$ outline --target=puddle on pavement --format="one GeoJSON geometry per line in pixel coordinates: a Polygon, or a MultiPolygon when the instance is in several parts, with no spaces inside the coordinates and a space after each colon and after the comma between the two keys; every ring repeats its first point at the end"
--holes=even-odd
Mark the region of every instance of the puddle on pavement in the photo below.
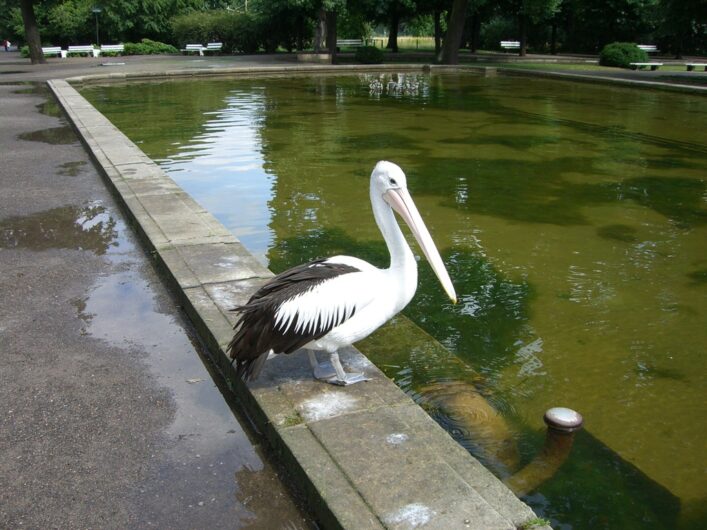
{"type": "Polygon", "coordinates": [[[14,94],[42,94],[49,90],[45,85],[40,83],[29,81],[18,81],[16,82],[6,82],[0,83],[1,85],[14,86],[21,86],[25,87],[13,91],[14,94]]]}
{"type": "Polygon", "coordinates": [[[86,161],[74,161],[70,162],[67,162],[58,166],[59,168],[57,172],[57,175],[74,177],[78,175],[87,163],[86,161]]]}
{"type": "Polygon", "coordinates": [[[40,142],[57,145],[62,145],[75,143],[78,141],[70,126],[65,126],[43,129],[26,133],[19,134],[18,139],[23,140],[40,142]]]}
{"type": "Polygon", "coordinates": [[[32,250],[63,249],[90,250],[99,255],[105,254],[110,247],[118,245],[117,239],[116,221],[99,201],[82,207],[70,206],[56,208],[26,216],[11,217],[0,221],[0,248],[24,248],[32,250]]]}
{"type": "Polygon", "coordinates": [[[121,265],[115,268],[116,272],[102,277],[88,289],[85,296],[71,302],[84,324],[82,334],[105,340],[142,357],[159,385],[170,388],[177,411],[165,434],[170,442],[157,457],[158,471],[149,481],[136,485],[136,502],[145,521],[165,524],[178,516],[181,527],[243,527],[255,525],[260,528],[314,528],[294,503],[275,472],[238,421],[205,365],[209,363],[202,355],[201,346],[179,317],[162,310],[160,304],[172,304],[171,298],[155,296],[154,288],[141,271],[135,257],[136,249],[131,237],[125,237],[123,221],[115,227],[119,244],[107,248],[106,258],[121,265]],[[171,500],[164,501],[166,492],[171,500]]]}
{"type": "Polygon", "coordinates": [[[41,103],[36,106],[40,113],[49,116],[59,118],[63,118],[63,115],[61,109],[56,101],[52,97],[48,97],[48,98],[45,102],[41,103]]]}

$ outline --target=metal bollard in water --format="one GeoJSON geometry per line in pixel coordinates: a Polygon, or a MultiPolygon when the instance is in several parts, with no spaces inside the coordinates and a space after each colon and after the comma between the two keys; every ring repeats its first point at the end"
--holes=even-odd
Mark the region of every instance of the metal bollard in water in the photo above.
{"type": "Polygon", "coordinates": [[[505,480],[505,484],[518,496],[522,496],[536,489],[547,480],[553,476],[569,455],[574,439],[574,433],[582,428],[583,420],[582,415],[571,409],[563,407],[555,407],[548,410],[544,416],[544,420],[548,427],[544,445],[538,455],[527,465],[516,473],[505,480]]]}

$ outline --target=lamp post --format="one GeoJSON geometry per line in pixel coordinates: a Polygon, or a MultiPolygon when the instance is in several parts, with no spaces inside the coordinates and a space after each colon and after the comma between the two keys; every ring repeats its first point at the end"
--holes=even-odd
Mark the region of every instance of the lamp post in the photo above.
{"type": "Polygon", "coordinates": [[[94,13],[95,17],[96,27],[96,44],[100,46],[99,29],[99,24],[98,15],[102,12],[102,8],[99,6],[95,6],[90,10],[94,13]]]}

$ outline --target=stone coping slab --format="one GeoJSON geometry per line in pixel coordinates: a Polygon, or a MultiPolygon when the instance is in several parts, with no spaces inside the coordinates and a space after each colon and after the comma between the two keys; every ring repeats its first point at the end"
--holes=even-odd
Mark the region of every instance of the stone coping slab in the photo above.
{"type": "Polygon", "coordinates": [[[115,128],[65,80],[54,80],[47,82],[92,157],[179,298],[218,367],[248,415],[293,474],[310,507],[323,528],[370,529],[406,529],[411,528],[501,530],[518,528],[537,516],[437,424],[361,353],[352,347],[339,352],[346,368],[365,372],[371,381],[349,387],[336,387],[313,380],[304,354],[280,355],[268,361],[259,380],[247,384],[238,379],[224,351],[233,334],[234,315],[228,309],[242,303],[273,274],[260,264],[226,228],[188,195],[120,131],[115,128]]]}

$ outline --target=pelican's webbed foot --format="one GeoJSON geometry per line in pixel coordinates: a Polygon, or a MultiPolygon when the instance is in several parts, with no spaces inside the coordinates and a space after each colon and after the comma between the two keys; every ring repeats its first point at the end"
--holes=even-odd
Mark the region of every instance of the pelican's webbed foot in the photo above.
{"type": "Polygon", "coordinates": [[[319,380],[332,384],[342,386],[350,385],[360,382],[370,380],[362,373],[351,373],[345,372],[341,364],[338,353],[334,353],[330,355],[330,362],[319,363],[313,351],[309,350],[308,352],[310,363],[312,367],[314,377],[319,380]]]}

